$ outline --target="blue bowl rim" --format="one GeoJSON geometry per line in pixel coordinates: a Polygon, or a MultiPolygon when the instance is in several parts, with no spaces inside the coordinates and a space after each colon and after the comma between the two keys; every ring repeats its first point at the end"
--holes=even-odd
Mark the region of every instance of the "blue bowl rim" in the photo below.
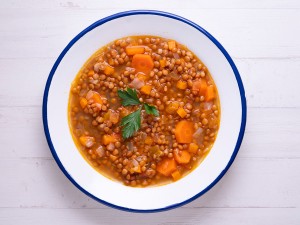
{"type": "Polygon", "coordinates": [[[232,164],[238,152],[243,139],[246,124],[247,112],[246,100],[245,93],[241,77],[240,76],[238,70],[230,56],[221,44],[209,33],[204,29],[195,23],[178,15],[166,12],[154,10],[131,10],[114,14],[99,20],[87,27],[71,40],[61,53],[55,62],[49,74],[45,87],[43,99],[42,113],[44,129],[45,134],[49,147],[54,158],[59,167],[66,177],[81,191],[93,199],[101,203],[110,207],[129,212],[144,213],[151,213],[165,211],[179,207],[191,202],[204,194],[220,181],[232,164]],[[127,208],[113,204],[98,198],[79,185],[71,176],[64,167],[59,158],[53,145],[49,131],[47,116],[47,108],[48,94],[52,79],[58,66],[65,55],[72,46],[84,35],[95,28],[109,21],[123,17],[135,15],[139,15],[140,14],[166,17],[180,21],[195,28],[206,36],[216,45],[226,58],[230,65],[234,73],[239,87],[242,109],[242,115],[240,129],[237,141],[232,155],[227,165],[226,166],[214,181],[203,190],[194,196],[184,201],[161,208],[145,210],[127,208]]]}

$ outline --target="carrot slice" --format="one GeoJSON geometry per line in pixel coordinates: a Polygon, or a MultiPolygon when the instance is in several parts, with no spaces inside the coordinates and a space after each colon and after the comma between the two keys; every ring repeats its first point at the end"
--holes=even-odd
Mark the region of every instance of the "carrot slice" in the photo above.
{"type": "Polygon", "coordinates": [[[165,176],[170,176],[172,172],[173,172],[177,169],[176,166],[177,166],[175,160],[172,158],[167,158],[163,160],[157,165],[157,171],[165,176]]]}
{"type": "Polygon", "coordinates": [[[96,73],[92,70],[91,70],[88,72],[88,76],[92,76],[96,73]]]}
{"type": "Polygon", "coordinates": [[[138,72],[136,75],[139,80],[145,81],[149,79],[149,77],[145,74],[142,72],[138,72]]]}
{"type": "Polygon", "coordinates": [[[175,136],[178,143],[191,143],[193,139],[194,128],[194,124],[193,123],[186,120],[183,120],[178,123],[177,124],[175,128],[175,136]]]}
{"type": "Polygon", "coordinates": [[[102,98],[99,93],[91,90],[87,93],[86,98],[88,100],[92,99],[94,102],[95,103],[103,104],[103,102],[102,98]]]}
{"type": "Polygon", "coordinates": [[[171,174],[174,181],[176,181],[180,179],[181,177],[181,175],[179,171],[177,170],[171,174]]]}
{"type": "Polygon", "coordinates": [[[93,146],[95,142],[95,138],[90,136],[81,136],[79,139],[80,143],[86,147],[90,148],[91,147],[93,146]]]}
{"type": "Polygon", "coordinates": [[[104,145],[108,145],[108,144],[116,142],[120,140],[119,136],[116,134],[112,134],[110,135],[103,135],[103,139],[102,140],[104,145]]]}
{"type": "Polygon", "coordinates": [[[188,151],[182,150],[184,151],[174,151],[174,157],[176,161],[180,164],[186,164],[190,162],[191,156],[188,151]]]}
{"type": "Polygon", "coordinates": [[[179,80],[177,83],[176,87],[177,85],[177,89],[178,88],[182,90],[185,90],[187,87],[187,83],[188,82],[179,80]]]}
{"type": "Polygon", "coordinates": [[[200,95],[205,95],[207,90],[207,84],[205,80],[204,79],[200,79],[200,80],[194,82],[192,87],[192,91],[196,91],[199,92],[200,95]]]}
{"type": "Polygon", "coordinates": [[[105,115],[103,116],[104,120],[110,120],[108,121],[112,122],[112,124],[115,124],[119,122],[119,112],[111,109],[109,109],[107,113],[103,114],[105,115]]]}
{"type": "Polygon", "coordinates": [[[184,118],[187,114],[187,113],[184,109],[180,107],[177,111],[177,114],[182,118],[184,118]]]}
{"type": "Polygon", "coordinates": [[[111,65],[106,65],[105,70],[104,68],[104,72],[106,75],[110,75],[114,73],[114,67],[110,66],[111,65]]]}
{"type": "Polygon", "coordinates": [[[188,151],[191,153],[196,154],[198,150],[198,148],[199,148],[197,144],[193,143],[191,143],[190,142],[188,151]]]}
{"type": "Polygon", "coordinates": [[[215,94],[213,85],[211,85],[207,87],[207,89],[205,99],[206,101],[210,101],[214,99],[215,98],[215,94]]]}
{"type": "Polygon", "coordinates": [[[169,50],[171,50],[172,51],[175,47],[176,49],[176,42],[174,41],[168,41],[168,46],[169,50]]]}
{"type": "Polygon", "coordinates": [[[81,98],[80,100],[80,104],[83,110],[86,106],[87,106],[88,102],[86,98],[81,98]]]}
{"type": "Polygon", "coordinates": [[[170,114],[172,114],[176,112],[178,110],[179,106],[179,102],[175,101],[171,102],[166,108],[166,112],[170,114]]]}
{"type": "Polygon", "coordinates": [[[144,142],[146,143],[144,144],[151,145],[153,142],[153,138],[152,138],[149,136],[146,137],[144,142]]]}
{"type": "Polygon", "coordinates": [[[127,55],[143,54],[145,51],[145,47],[143,46],[128,46],[127,48],[126,46],[126,51],[127,55]]]}
{"type": "Polygon", "coordinates": [[[137,72],[142,72],[146,74],[149,74],[153,68],[154,66],[153,60],[152,59],[150,55],[140,54],[135,54],[133,57],[131,66],[136,69],[137,72]]]}
{"type": "Polygon", "coordinates": [[[166,60],[162,59],[160,60],[159,61],[161,69],[162,67],[163,69],[166,65],[166,60]]]}
{"type": "Polygon", "coordinates": [[[151,91],[152,87],[151,85],[147,85],[143,86],[140,90],[141,92],[147,95],[149,95],[151,91]]]}

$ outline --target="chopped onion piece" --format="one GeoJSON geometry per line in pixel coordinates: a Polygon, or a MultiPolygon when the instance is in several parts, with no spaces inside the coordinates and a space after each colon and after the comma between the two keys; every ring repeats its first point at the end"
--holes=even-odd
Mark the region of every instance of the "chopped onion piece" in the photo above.
{"type": "Polygon", "coordinates": [[[212,109],[213,103],[214,102],[205,102],[203,106],[205,111],[208,111],[212,109]]]}
{"type": "Polygon", "coordinates": [[[201,128],[198,128],[194,134],[193,133],[193,138],[199,146],[200,145],[201,145],[203,141],[204,136],[203,131],[205,131],[201,128]]]}
{"type": "Polygon", "coordinates": [[[104,157],[105,156],[105,152],[102,146],[101,145],[95,150],[99,157],[104,157]]]}
{"type": "Polygon", "coordinates": [[[135,79],[130,83],[130,86],[136,89],[140,89],[143,85],[144,87],[144,81],[141,80],[137,78],[133,78],[135,79]]]}

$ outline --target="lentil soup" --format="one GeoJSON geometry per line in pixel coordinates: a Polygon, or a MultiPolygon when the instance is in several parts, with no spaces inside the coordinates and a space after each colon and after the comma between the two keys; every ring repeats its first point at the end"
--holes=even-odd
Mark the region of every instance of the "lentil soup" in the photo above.
{"type": "Polygon", "coordinates": [[[183,45],[173,40],[151,36],[132,36],[119,39],[105,46],[92,55],[83,66],[72,83],[70,92],[68,116],[71,133],[78,149],[87,162],[100,173],[111,179],[122,182],[126,185],[141,187],[152,185],[159,185],[177,181],[198,166],[209,152],[216,138],[220,121],[220,108],[218,91],[208,70],[202,62],[189,50],[183,45]]]}

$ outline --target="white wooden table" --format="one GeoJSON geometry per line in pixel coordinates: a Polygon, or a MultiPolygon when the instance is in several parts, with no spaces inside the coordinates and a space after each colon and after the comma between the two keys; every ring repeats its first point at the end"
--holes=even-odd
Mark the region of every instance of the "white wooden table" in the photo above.
{"type": "Polygon", "coordinates": [[[300,225],[300,21],[300,0],[257,0],[247,1],[229,0],[225,1],[201,0],[152,0],[147,1],[137,0],[39,0],[1,0],[0,7],[0,162],[0,225],[41,224],[45,225],[61,224],[65,225],[114,224],[130,225],[135,224],[162,224],[193,225],[197,224],[222,225],[248,224],[263,225],[300,225]],[[68,42],[84,28],[99,19],[110,14],[131,9],[156,9],[172,12],[192,20],[205,28],[219,40],[232,56],[240,72],[245,86],[248,105],[248,121],[244,140],[236,160],[226,175],[215,187],[202,197],[189,204],[177,209],[161,213],[149,214],[136,214],[124,212],[109,208],[89,198],[72,185],[59,169],[50,152],[44,136],[41,109],[44,86],[50,70],[56,58],[68,42]]]}

